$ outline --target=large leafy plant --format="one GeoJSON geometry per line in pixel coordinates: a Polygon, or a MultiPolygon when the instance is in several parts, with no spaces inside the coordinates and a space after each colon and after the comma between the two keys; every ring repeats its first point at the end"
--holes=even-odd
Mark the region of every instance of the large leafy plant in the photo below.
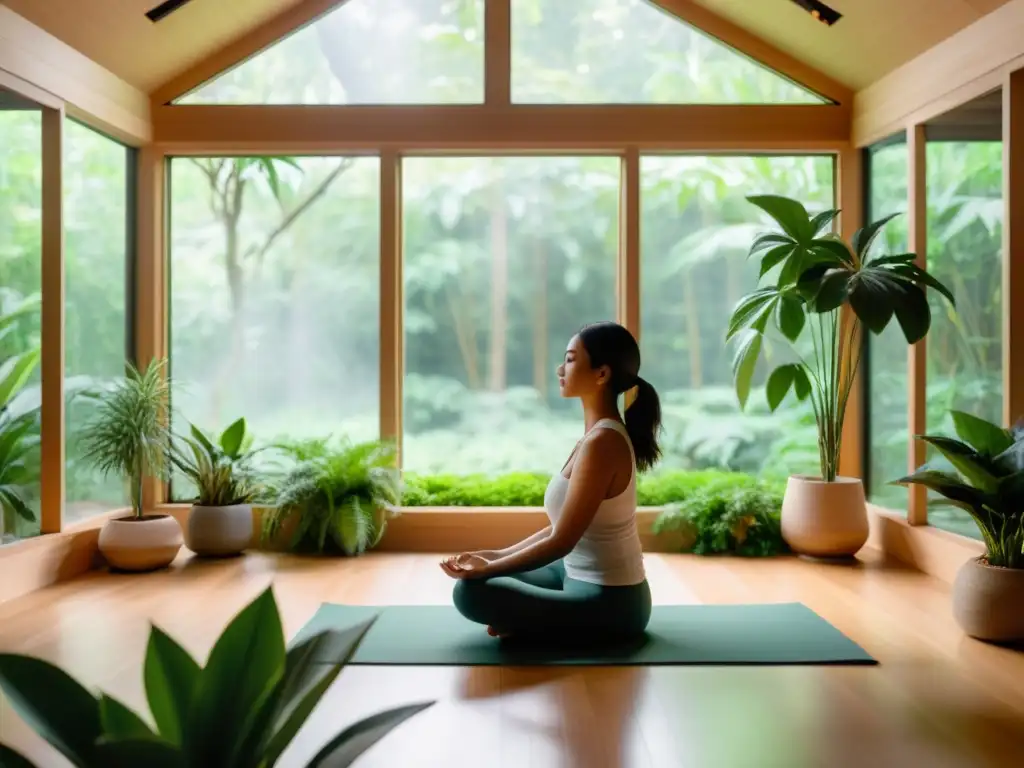
{"type": "Polygon", "coordinates": [[[252,450],[252,437],[248,434],[245,418],[240,418],[227,427],[218,437],[212,439],[194,425],[190,425],[190,435],[174,436],[170,457],[173,465],[190,480],[197,490],[195,504],[208,507],[219,507],[251,503],[260,497],[263,490],[252,462],[259,449],[252,450]]]}
{"type": "Polygon", "coordinates": [[[916,438],[934,447],[945,461],[927,463],[913,473],[893,482],[902,485],[919,484],[944,497],[944,503],[965,510],[977,524],[986,544],[988,561],[991,565],[1012,568],[1024,568],[1024,426],[1020,425],[1007,429],[962,411],[950,411],[958,439],[945,436],[920,436],[916,438]]]}
{"type": "Polygon", "coordinates": [[[762,195],[746,198],[773,218],[780,230],[758,235],[749,252],[760,259],[760,278],[770,280],[742,299],[732,312],[726,340],[738,339],[733,364],[735,388],[741,407],[745,407],[769,322],[774,324],[797,352],[798,361],[777,366],[769,375],[766,386],[767,403],[773,412],[791,390],[800,401],[810,398],[817,423],[820,467],[823,479],[831,483],[837,476],[843,425],[849,396],[863,347],[862,325],[876,335],[882,333],[894,316],[910,345],[925,337],[930,327],[931,315],[925,288],[935,289],[953,304],[953,294],[941,283],[914,263],[915,254],[868,255],[873,241],[893,216],[885,217],[857,231],[849,244],[828,230],[840,211],[829,209],[812,217],[800,202],[780,196],[762,195]],[[807,356],[794,346],[807,329],[811,347],[807,356]]]}
{"type": "Polygon", "coordinates": [[[289,545],[292,551],[355,555],[377,545],[383,536],[388,515],[392,514],[401,497],[401,477],[397,465],[395,448],[391,443],[375,441],[356,443],[326,439],[315,439],[278,445],[294,462],[276,486],[276,504],[263,515],[263,541],[275,540],[288,520],[296,525],[289,545]]]}
{"type": "MultiPolygon", "coordinates": [[[[15,654],[0,654],[0,687],[25,721],[77,768],[273,768],[350,658],[374,619],[344,630],[323,630],[287,651],[280,616],[270,587],[234,618],[215,644],[203,668],[178,643],[154,626],[151,631],[143,671],[146,695],[155,729],[142,717],[108,694],[94,695],[59,668],[38,658],[15,654]]],[[[353,724],[332,738],[308,764],[307,768],[344,768],[399,724],[433,704],[424,702],[382,712],[353,724]]],[[[31,768],[33,764],[10,748],[0,745],[0,765],[31,768]]]]}
{"type": "Polygon", "coordinates": [[[166,361],[154,358],[142,372],[130,363],[126,365],[126,374],[100,395],[96,413],[86,427],[86,436],[83,442],[84,459],[96,466],[105,475],[116,474],[127,480],[135,518],[142,518],[142,485],[146,477],[166,478],[169,462],[171,435],[168,424],[170,383],[165,373],[166,361]]]}

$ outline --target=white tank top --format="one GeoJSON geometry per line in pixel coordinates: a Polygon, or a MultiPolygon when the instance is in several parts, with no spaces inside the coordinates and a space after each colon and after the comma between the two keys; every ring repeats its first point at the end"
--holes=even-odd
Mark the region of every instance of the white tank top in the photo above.
{"type": "MultiPolygon", "coordinates": [[[[610,428],[622,435],[630,449],[632,468],[629,484],[622,493],[602,501],[591,523],[580,540],[564,560],[566,576],[580,581],[611,586],[622,586],[642,583],[645,578],[642,549],[636,522],[637,495],[636,488],[636,464],[632,445],[624,425],[614,419],[603,419],[594,424],[593,429],[610,428]]],[[[544,498],[545,509],[553,527],[560,518],[570,482],[563,475],[564,467],[549,481],[544,498]]]]}

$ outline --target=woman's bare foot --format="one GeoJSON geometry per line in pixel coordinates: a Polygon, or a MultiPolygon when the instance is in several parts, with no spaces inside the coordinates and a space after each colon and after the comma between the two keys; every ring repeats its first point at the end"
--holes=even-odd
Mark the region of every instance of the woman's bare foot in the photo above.
{"type": "Polygon", "coordinates": [[[505,638],[509,637],[509,633],[502,633],[492,626],[488,626],[487,631],[490,636],[500,638],[505,638]]]}

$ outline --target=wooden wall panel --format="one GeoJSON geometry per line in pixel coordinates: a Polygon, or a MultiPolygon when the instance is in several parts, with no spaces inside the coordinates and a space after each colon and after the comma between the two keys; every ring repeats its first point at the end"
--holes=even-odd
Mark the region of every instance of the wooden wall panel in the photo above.
{"type": "Polygon", "coordinates": [[[640,318],[641,266],[641,201],[640,152],[636,147],[630,147],[621,160],[620,187],[619,246],[616,291],[618,305],[617,321],[629,330],[639,341],[642,330],[640,318]]]}
{"type": "MultiPolygon", "coordinates": [[[[863,160],[861,151],[851,146],[838,153],[836,166],[837,170],[836,188],[837,194],[837,207],[841,210],[839,226],[842,237],[849,243],[855,232],[864,225],[863,194],[863,160]]],[[[863,368],[859,367],[854,379],[848,401],[843,425],[841,450],[839,460],[839,471],[843,476],[864,478],[863,460],[865,431],[863,400],[864,395],[863,368]]],[[[860,348],[863,344],[865,331],[861,330],[855,342],[860,348]]],[[[854,314],[847,308],[848,322],[853,322],[854,314]]]]}
{"type": "Polygon", "coordinates": [[[402,158],[394,151],[385,151],[380,158],[380,346],[380,437],[386,440],[394,440],[401,455],[404,360],[404,314],[402,190],[402,158]]]}
{"type": "MultiPolygon", "coordinates": [[[[927,196],[926,173],[926,139],[923,125],[917,124],[907,128],[908,160],[908,223],[909,251],[917,255],[916,264],[923,269],[927,269],[927,196]]],[[[926,376],[927,370],[927,337],[908,347],[908,473],[915,471],[926,459],[925,443],[914,439],[915,435],[925,434],[927,426],[926,376]]],[[[908,520],[911,525],[925,525],[927,521],[927,492],[923,486],[916,484],[908,487],[908,520]]]]}

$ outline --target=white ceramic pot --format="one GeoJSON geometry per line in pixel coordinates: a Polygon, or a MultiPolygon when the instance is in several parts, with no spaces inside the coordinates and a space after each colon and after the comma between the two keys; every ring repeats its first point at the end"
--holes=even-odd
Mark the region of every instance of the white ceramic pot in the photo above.
{"type": "Polygon", "coordinates": [[[954,617],[966,634],[977,639],[994,642],[1024,642],[1024,570],[992,566],[986,563],[983,557],[969,559],[958,571],[952,590],[952,606],[954,617]]]}
{"type": "Polygon", "coordinates": [[[788,479],[781,512],[781,527],[783,538],[796,554],[812,557],[827,558],[850,557],[856,554],[867,541],[869,530],[865,495],[862,482],[859,478],[839,477],[832,483],[810,476],[794,475],[788,479]]]}
{"type": "Polygon", "coordinates": [[[144,515],[140,518],[128,517],[109,520],[100,530],[98,545],[100,551],[112,569],[127,571],[148,571],[166,567],[175,559],[183,544],[183,531],[175,518],[169,515],[144,515]]]}
{"type": "Polygon", "coordinates": [[[189,514],[187,529],[187,547],[198,555],[218,557],[238,555],[250,546],[254,533],[252,506],[246,503],[221,507],[193,506],[189,514]]]}

